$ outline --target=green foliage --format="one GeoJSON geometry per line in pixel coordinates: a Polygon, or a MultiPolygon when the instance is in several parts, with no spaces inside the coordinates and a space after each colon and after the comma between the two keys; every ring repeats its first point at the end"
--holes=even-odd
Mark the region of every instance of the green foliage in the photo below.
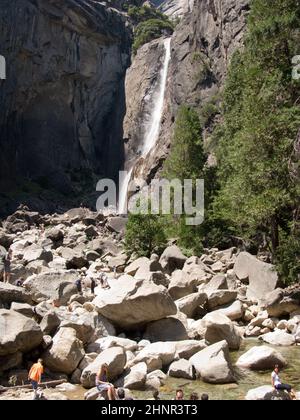
{"type": "Polygon", "coordinates": [[[126,229],[125,240],[125,248],[127,252],[134,253],[139,256],[143,256],[150,257],[153,252],[160,253],[166,246],[167,242],[162,222],[163,219],[157,215],[129,214],[129,217],[126,229]]]}
{"type": "MultiPolygon", "coordinates": [[[[194,109],[184,105],[179,108],[176,120],[173,142],[169,156],[165,163],[163,171],[163,176],[168,180],[177,179],[183,182],[186,179],[191,179],[195,181],[204,177],[204,166],[207,158],[203,150],[202,128],[198,114],[194,109]]],[[[195,253],[200,254],[203,248],[202,243],[201,226],[187,226],[185,220],[185,215],[179,218],[175,216],[170,218],[168,222],[168,234],[172,232],[172,236],[178,237],[178,245],[184,249],[187,254],[195,253]]]]}
{"type": "Polygon", "coordinates": [[[276,254],[276,266],[279,274],[283,280],[287,285],[295,282],[300,280],[300,237],[295,235],[283,235],[283,237],[279,247],[278,248],[276,254]]]}
{"type": "Polygon", "coordinates": [[[168,20],[155,18],[151,19],[145,21],[138,24],[135,31],[135,36],[134,40],[133,49],[134,55],[140,47],[149,42],[160,37],[165,33],[172,34],[174,29],[173,23],[168,20]]]}
{"type": "Polygon", "coordinates": [[[140,7],[134,6],[130,6],[128,9],[128,14],[129,16],[132,20],[135,25],[140,24],[138,23],[144,22],[151,19],[158,19],[164,21],[169,21],[168,17],[161,12],[155,8],[144,5],[144,6],[140,7]]]}
{"type": "Polygon", "coordinates": [[[249,21],[249,31],[243,52],[236,53],[232,60],[224,94],[224,125],[219,131],[220,143],[218,151],[220,190],[214,204],[214,217],[233,227],[235,232],[245,236],[254,236],[260,232],[264,234],[274,255],[279,244],[279,228],[293,220],[298,187],[289,174],[289,162],[293,152],[293,145],[300,123],[300,107],[296,104],[300,94],[300,84],[296,85],[291,77],[291,58],[299,46],[300,2],[293,0],[273,0],[271,6],[269,1],[261,0],[253,0],[249,21]]]}

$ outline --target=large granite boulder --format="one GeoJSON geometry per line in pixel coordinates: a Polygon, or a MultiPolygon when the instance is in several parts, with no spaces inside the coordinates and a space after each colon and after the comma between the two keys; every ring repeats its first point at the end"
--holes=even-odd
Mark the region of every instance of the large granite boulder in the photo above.
{"type": "Polygon", "coordinates": [[[131,367],[140,362],[146,362],[148,369],[148,373],[155,370],[160,369],[164,366],[168,366],[172,362],[174,361],[176,353],[176,342],[158,342],[150,344],[145,347],[139,352],[135,358],[128,363],[128,367],[131,367]]]}
{"type": "Polygon", "coordinates": [[[207,296],[205,293],[201,293],[197,292],[186,296],[182,298],[175,301],[175,303],[179,311],[183,313],[189,318],[194,318],[200,310],[201,309],[206,305],[207,301],[207,296]]]}
{"type": "Polygon", "coordinates": [[[91,388],[95,386],[95,382],[96,376],[100,368],[104,364],[108,365],[109,376],[108,380],[111,382],[122,374],[126,363],[126,355],[124,350],[120,347],[114,347],[103,351],[96,359],[83,370],[81,377],[81,382],[84,388],[91,388]]]}
{"type": "Polygon", "coordinates": [[[221,341],[210,346],[192,356],[189,360],[194,367],[199,377],[205,382],[216,384],[222,384],[235,382],[234,375],[230,358],[228,345],[226,341],[221,341]]]}
{"type": "Polygon", "coordinates": [[[181,359],[177,361],[174,361],[170,366],[168,372],[169,377],[188,379],[186,380],[191,380],[195,379],[195,374],[193,366],[189,360],[181,359]]]}
{"type": "Polygon", "coordinates": [[[275,350],[275,349],[268,346],[255,346],[241,356],[238,360],[236,366],[253,370],[272,370],[276,364],[282,367],[286,367],[287,363],[282,354],[275,350]]]}
{"type": "Polygon", "coordinates": [[[168,289],[169,293],[174,300],[178,300],[191,294],[197,292],[197,279],[191,276],[187,273],[181,270],[175,270],[172,274],[168,289]]]}
{"type": "Polygon", "coordinates": [[[299,296],[295,296],[291,295],[285,296],[285,291],[279,288],[266,295],[261,302],[262,306],[267,312],[270,317],[276,317],[278,318],[290,315],[292,312],[299,310],[300,306],[300,300],[299,296]]]}
{"type": "Polygon", "coordinates": [[[55,372],[60,372],[65,373],[69,375],[77,368],[80,362],[83,358],[85,354],[83,344],[76,336],[76,331],[72,328],[61,328],[54,337],[53,340],[52,346],[44,353],[43,358],[46,367],[55,372]]]}
{"type": "Polygon", "coordinates": [[[247,394],[245,398],[245,400],[251,401],[260,400],[282,400],[287,401],[291,400],[291,398],[287,392],[274,390],[275,389],[271,386],[266,385],[253,389],[251,389],[247,394]]]}
{"type": "Polygon", "coordinates": [[[25,290],[24,288],[11,285],[11,284],[0,282],[0,302],[7,304],[11,304],[13,302],[32,304],[33,302],[32,298],[30,293],[25,290]]]}
{"type": "Polygon", "coordinates": [[[78,273],[74,270],[70,270],[68,271],[59,271],[43,273],[36,276],[29,277],[26,281],[26,286],[30,289],[33,299],[37,302],[46,299],[52,299],[58,301],[58,303],[62,305],[66,305],[69,300],[71,296],[77,293],[77,289],[75,285],[75,281],[78,277],[78,273]]]}
{"type": "Polygon", "coordinates": [[[12,310],[0,309],[0,356],[4,356],[18,352],[24,353],[36,348],[41,344],[43,336],[42,332],[38,324],[33,320],[12,310]]]}
{"type": "Polygon", "coordinates": [[[234,267],[234,271],[236,275],[239,279],[243,281],[247,279],[249,280],[249,286],[247,290],[247,297],[250,299],[261,299],[274,290],[278,287],[279,281],[278,275],[273,265],[262,262],[252,255],[246,252],[243,252],[238,255],[234,267]]]}
{"type": "Polygon", "coordinates": [[[276,346],[290,346],[295,344],[295,337],[292,335],[282,330],[275,330],[277,331],[267,333],[263,335],[258,339],[262,340],[267,343],[276,346]]]}
{"type": "Polygon", "coordinates": [[[166,288],[156,285],[149,281],[136,280],[129,276],[122,276],[113,286],[110,290],[103,291],[95,298],[93,302],[98,312],[119,327],[125,329],[133,329],[146,324],[152,321],[156,321],[177,313],[177,309],[166,288]]]}
{"type": "Polygon", "coordinates": [[[165,318],[148,324],[146,330],[143,337],[151,342],[164,341],[175,341],[186,340],[189,338],[188,333],[184,324],[181,320],[174,317],[168,317],[170,318],[165,318]]]}
{"type": "Polygon", "coordinates": [[[160,263],[164,270],[165,270],[169,273],[171,273],[177,269],[182,269],[187,259],[183,254],[179,247],[175,245],[169,246],[171,247],[166,248],[162,255],[160,259],[160,263]]]}
{"type": "Polygon", "coordinates": [[[221,313],[213,312],[206,315],[202,320],[204,324],[205,328],[205,339],[209,344],[213,344],[225,340],[228,344],[229,348],[232,350],[239,350],[241,342],[241,337],[239,331],[230,319],[221,313]]]}

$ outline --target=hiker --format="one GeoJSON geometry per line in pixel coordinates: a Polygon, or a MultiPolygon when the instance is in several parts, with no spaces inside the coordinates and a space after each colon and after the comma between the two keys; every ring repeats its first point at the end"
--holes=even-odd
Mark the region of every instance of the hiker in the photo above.
{"type": "Polygon", "coordinates": [[[93,294],[95,294],[96,283],[94,279],[94,278],[89,279],[91,280],[90,286],[91,288],[91,294],[95,295],[93,294]]]}
{"type": "Polygon", "coordinates": [[[43,364],[43,360],[38,358],[38,362],[34,364],[31,368],[29,372],[28,378],[31,382],[32,388],[34,392],[34,396],[33,398],[34,400],[38,399],[38,386],[41,382],[42,375],[44,371],[43,364]]]}
{"type": "Polygon", "coordinates": [[[209,398],[208,394],[205,393],[201,395],[201,400],[209,400],[209,398]]]}
{"type": "Polygon", "coordinates": [[[83,279],[79,278],[75,281],[75,284],[77,288],[77,292],[80,294],[82,294],[82,280],[83,279]]]}
{"type": "Polygon", "coordinates": [[[105,390],[107,393],[108,399],[111,400],[116,400],[116,392],[114,386],[110,383],[108,381],[108,366],[107,364],[103,364],[100,368],[96,376],[96,386],[99,392],[99,393],[103,393],[105,390]]]}
{"type": "Polygon", "coordinates": [[[198,393],[194,392],[193,392],[190,397],[190,400],[199,400],[199,397],[198,393]]]}
{"type": "Polygon", "coordinates": [[[10,283],[11,271],[11,270],[12,250],[10,248],[8,252],[3,259],[4,269],[4,273],[3,277],[4,283],[10,283]]]}
{"type": "Polygon", "coordinates": [[[177,389],[176,392],[175,400],[183,400],[184,398],[184,394],[182,389],[177,389]]]}
{"type": "Polygon", "coordinates": [[[109,286],[107,277],[105,273],[101,273],[99,278],[100,284],[103,289],[108,289],[106,288],[110,289],[110,286],[109,286]]]}
{"type": "Polygon", "coordinates": [[[271,377],[272,385],[275,390],[282,391],[287,391],[290,395],[292,399],[296,399],[296,395],[291,385],[282,383],[279,376],[279,365],[275,365],[274,371],[272,372],[271,377]]]}

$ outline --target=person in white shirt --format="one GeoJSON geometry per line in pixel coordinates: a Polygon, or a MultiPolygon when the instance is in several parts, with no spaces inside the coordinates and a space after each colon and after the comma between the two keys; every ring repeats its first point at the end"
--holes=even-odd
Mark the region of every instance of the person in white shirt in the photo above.
{"type": "Polygon", "coordinates": [[[292,399],[296,399],[296,396],[294,391],[293,390],[291,385],[282,383],[279,376],[279,365],[275,365],[274,371],[273,371],[271,376],[272,384],[273,388],[280,391],[287,391],[290,395],[292,399]]]}

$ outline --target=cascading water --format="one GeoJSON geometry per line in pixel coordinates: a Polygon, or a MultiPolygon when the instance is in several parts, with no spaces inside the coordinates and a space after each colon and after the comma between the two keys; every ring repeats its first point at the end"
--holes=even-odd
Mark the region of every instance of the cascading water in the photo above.
{"type": "MultiPolygon", "coordinates": [[[[165,93],[166,89],[168,72],[171,55],[171,38],[164,39],[165,57],[160,76],[160,82],[155,90],[153,94],[153,101],[154,105],[149,121],[144,140],[139,149],[139,159],[146,157],[156,144],[159,136],[164,104],[165,93]]],[[[123,180],[119,187],[120,192],[119,195],[119,214],[127,214],[127,198],[128,188],[135,165],[135,161],[128,170],[127,176],[123,180]]]]}

